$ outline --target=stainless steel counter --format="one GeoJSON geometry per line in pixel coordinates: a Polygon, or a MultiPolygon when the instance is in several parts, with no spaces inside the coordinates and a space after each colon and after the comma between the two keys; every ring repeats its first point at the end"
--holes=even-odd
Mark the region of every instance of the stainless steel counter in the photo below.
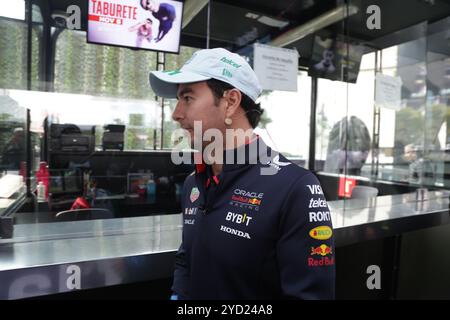
{"type": "MultiPolygon", "coordinates": [[[[101,220],[15,225],[13,238],[0,240],[0,299],[11,299],[72,291],[170,277],[173,271],[174,255],[181,241],[181,214],[101,220]]],[[[387,237],[395,234],[449,223],[449,192],[445,191],[429,192],[429,199],[425,201],[415,201],[415,193],[378,197],[370,201],[361,200],[329,201],[335,233],[336,246],[342,246],[363,241],[387,237]]]]}
{"type": "Polygon", "coordinates": [[[116,219],[33,224],[15,225],[14,238],[0,240],[0,271],[38,266],[56,263],[67,263],[120,257],[172,251],[178,246],[181,240],[181,215],[166,215],[164,216],[156,216],[116,219]],[[3,254],[5,249],[10,251],[12,247],[15,255],[3,254]]]}
{"type": "Polygon", "coordinates": [[[13,239],[0,240],[0,299],[12,299],[72,291],[72,290],[94,288],[170,277],[173,273],[174,253],[181,241],[181,215],[156,216],[103,220],[16,225],[13,239]]]}
{"type": "Polygon", "coordinates": [[[449,201],[450,191],[443,190],[439,191],[428,192],[428,199],[424,201],[416,201],[416,192],[403,194],[380,196],[370,199],[354,199],[335,201],[329,202],[333,224],[335,231],[335,240],[336,246],[343,246],[368,240],[372,240],[390,236],[401,233],[450,223],[449,208],[449,201]]]}

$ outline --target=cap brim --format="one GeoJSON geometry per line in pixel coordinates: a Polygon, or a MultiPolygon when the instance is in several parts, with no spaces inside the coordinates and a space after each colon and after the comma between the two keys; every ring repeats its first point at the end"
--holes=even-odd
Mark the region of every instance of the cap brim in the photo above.
{"type": "Polygon", "coordinates": [[[166,98],[176,98],[177,96],[178,84],[187,83],[191,83],[203,81],[211,79],[210,77],[203,76],[196,73],[191,72],[187,71],[152,71],[149,77],[150,85],[156,95],[166,98]]]}

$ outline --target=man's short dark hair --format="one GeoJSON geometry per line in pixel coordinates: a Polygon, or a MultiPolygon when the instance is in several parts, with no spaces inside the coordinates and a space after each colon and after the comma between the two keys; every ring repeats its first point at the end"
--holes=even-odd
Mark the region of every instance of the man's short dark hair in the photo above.
{"type": "MultiPolygon", "coordinates": [[[[249,97],[245,94],[241,92],[242,96],[241,101],[241,105],[245,112],[247,118],[252,128],[256,128],[264,111],[265,110],[261,108],[260,103],[256,103],[249,97]]],[[[224,92],[234,88],[233,86],[225,82],[215,79],[210,79],[206,81],[208,86],[211,90],[214,96],[215,104],[218,105],[220,100],[223,96],[224,92]]]]}

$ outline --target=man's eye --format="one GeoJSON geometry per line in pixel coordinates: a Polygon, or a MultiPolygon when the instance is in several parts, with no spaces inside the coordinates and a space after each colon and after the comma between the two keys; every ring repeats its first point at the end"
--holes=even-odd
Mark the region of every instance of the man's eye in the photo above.
{"type": "Polygon", "coordinates": [[[189,96],[185,96],[184,99],[186,102],[189,102],[193,99],[189,96]]]}

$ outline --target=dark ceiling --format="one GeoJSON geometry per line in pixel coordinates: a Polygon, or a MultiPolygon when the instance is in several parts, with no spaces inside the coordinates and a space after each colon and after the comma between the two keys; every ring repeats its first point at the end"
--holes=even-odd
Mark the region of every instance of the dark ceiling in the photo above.
{"type": "MultiPolygon", "coordinates": [[[[211,0],[210,48],[221,46],[236,51],[242,50],[247,45],[256,41],[265,42],[276,37],[293,28],[299,26],[336,7],[344,2],[344,0],[242,0],[238,1],[226,0],[211,0]],[[251,17],[265,17],[289,23],[283,27],[270,26],[251,17]]],[[[320,31],[319,34],[345,34],[355,41],[366,45],[368,51],[376,48],[380,49],[411,40],[407,38],[420,36],[420,29],[417,33],[400,31],[425,21],[432,22],[450,16],[450,0],[349,0],[348,3],[358,8],[358,13],[347,19],[345,23],[339,22],[320,31]],[[381,12],[381,30],[369,30],[366,26],[366,21],[369,16],[366,12],[368,5],[378,5],[381,12]]],[[[207,7],[204,7],[182,31],[181,45],[206,48],[207,7]]],[[[87,0],[33,0],[40,3],[50,11],[60,10],[65,11],[69,5],[76,4],[80,6],[83,14],[82,29],[86,30],[87,0]]],[[[301,57],[310,57],[312,45],[312,34],[300,40],[288,45],[289,49],[295,47],[299,52],[301,57]]]]}

